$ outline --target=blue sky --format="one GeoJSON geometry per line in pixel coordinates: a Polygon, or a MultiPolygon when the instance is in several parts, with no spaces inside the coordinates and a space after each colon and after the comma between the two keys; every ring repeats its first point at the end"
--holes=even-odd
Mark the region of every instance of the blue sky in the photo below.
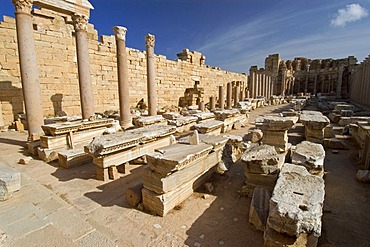
{"type": "MultiPolygon", "coordinates": [[[[206,57],[206,64],[237,72],[248,72],[251,65],[264,66],[264,58],[270,54],[280,53],[282,59],[291,59],[302,56],[312,58],[339,58],[355,55],[360,63],[370,52],[370,0],[312,0],[308,1],[298,0],[200,0],[89,0],[96,7],[91,13],[90,21],[101,34],[109,35],[113,34],[112,27],[116,25],[128,27],[127,40],[127,46],[141,50],[145,50],[144,36],[148,33],[153,33],[156,37],[155,53],[164,55],[171,59],[176,59],[176,53],[180,52],[185,48],[202,52],[206,57]]],[[[10,0],[2,0],[0,6],[0,15],[13,15],[14,10],[10,0]]]]}

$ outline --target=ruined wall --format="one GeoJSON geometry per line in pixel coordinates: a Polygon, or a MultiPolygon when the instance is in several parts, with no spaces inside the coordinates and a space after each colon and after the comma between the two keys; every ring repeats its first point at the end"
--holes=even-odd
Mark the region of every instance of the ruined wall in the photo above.
{"type": "Polygon", "coordinates": [[[350,95],[350,99],[355,102],[363,105],[369,108],[370,108],[370,96],[369,98],[370,92],[370,54],[368,57],[353,69],[351,71],[351,80],[350,95]]]}
{"type": "MultiPolygon", "coordinates": [[[[52,116],[59,111],[66,111],[68,115],[81,114],[80,105],[75,41],[73,28],[70,16],[43,9],[34,9],[33,13],[34,19],[34,32],[37,60],[39,70],[43,108],[45,116],[52,116]]],[[[172,61],[161,55],[156,55],[156,77],[159,108],[178,104],[180,97],[184,95],[185,90],[194,86],[194,81],[200,81],[200,87],[205,89],[205,102],[208,102],[209,96],[218,96],[218,86],[234,81],[246,81],[246,75],[224,71],[218,68],[213,68],[204,64],[178,60],[172,61]]],[[[116,48],[114,36],[102,36],[99,43],[98,34],[91,23],[88,28],[92,82],[93,86],[96,112],[118,109],[118,92],[116,54],[116,48]]],[[[16,114],[24,111],[19,66],[15,25],[15,19],[5,16],[0,24],[0,100],[2,104],[3,115],[5,124],[9,124],[16,114]]],[[[131,83],[130,94],[130,101],[133,108],[142,97],[146,101],[147,90],[146,85],[146,65],[145,52],[127,48],[128,57],[129,79],[131,83]]],[[[128,34],[128,40],[130,33],[136,30],[130,30],[128,34]]]]}

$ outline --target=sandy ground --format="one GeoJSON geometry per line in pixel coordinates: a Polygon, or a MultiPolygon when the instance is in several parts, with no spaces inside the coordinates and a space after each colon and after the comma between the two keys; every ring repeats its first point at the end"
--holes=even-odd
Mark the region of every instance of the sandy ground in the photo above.
{"type": "MultiPolygon", "coordinates": [[[[164,217],[153,216],[130,207],[124,199],[124,194],[126,189],[142,181],[143,165],[130,165],[131,172],[114,181],[102,182],[94,179],[95,169],[93,164],[67,169],[59,168],[57,163],[48,164],[39,160],[34,160],[28,165],[17,165],[18,160],[26,155],[24,144],[26,133],[4,132],[0,134],[0,160],[22,172],[22,189],[14,195],[12,199],[5,202],[0,202],[0,246],[150,246],[263,246],[263,233],[254,230],[248,222],[250,198],[240,196],[239,191],[245,180],[242,166],[237,163],[224,175],[214,175],[211,179],[215,189],[211,194],[204,193],[202,187],[174,210],[164,217]],[[26,206],[42,214],[40,225],[23,231],[15,230],[15,221],[20,218],[19,211],[26,206]],[[11,214],[15,214],[14,218],[7,223],[1,219],[11,214]]],[[[370,246],[370,187],[357,182],[355,178],[357,167],[350,159],[350,153],[356,150],[352,142],[351,149],[334,154],[328,149],[325,164],[327,173],[325,177],[326,189],[322,235],[319,240],[319,246],[370,246]]],[[[254,111],[249,115],[252,123],[256,117],[272,112],[278,112],[282,107],[271,106],[254,111]]],[[[290,141],[295,144],[302,140],[302,126],[298,126],[289,133],[290,141]]],[[[34,217],[23,219],[23,224],[31,227],[34,217]]],[[[233,131],[233,134],[245,135],[247,129],[233,131]]]]}

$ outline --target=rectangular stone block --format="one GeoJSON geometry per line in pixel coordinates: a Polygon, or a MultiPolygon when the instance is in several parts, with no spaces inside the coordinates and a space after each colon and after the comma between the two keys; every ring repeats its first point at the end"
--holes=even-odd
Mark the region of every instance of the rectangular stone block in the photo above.
{"type": "Polygon", "coordinates": [[[21,187],[21,179],[20,172],[17,171],[4,163],[0,162],[0,201],[6,200],[12,196],[13,192],[18,191],[21,187]]]}

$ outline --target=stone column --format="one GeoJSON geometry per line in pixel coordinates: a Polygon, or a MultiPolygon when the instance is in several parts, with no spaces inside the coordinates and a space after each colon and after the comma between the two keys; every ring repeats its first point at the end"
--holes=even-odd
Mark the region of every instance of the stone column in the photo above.
{"type": "Polygon", "coordinates": [[[306,75],[305,86],[304,90],[305,96],[307,94],[308,90],[308,84],[309,70],[310,66],[311,65],[307,64],[306,71],[306,75]]]}
{"type": "Polygon", "coordinates": [[[227,104],[226,108],[228,109],[232,109],[232,83],[227,83],[227,104]]]}
{"type": "Polygon", "coordinates": [[[214,96],[211,96],[210,99],[210,110],[211,112],[215,111],[216,107],[216,104],[214,96]]]}
{"type": "Polygon", "coordinates": [[[282,81],[281,90],[281,94],[284,98],[285,97],[285,93],[286,87],[285,89],[286,74],[286,68],[283,68],[282,71],[282,81]]]}
{"type": "Polygon", "coordinates": [[[297,86],[297,93],[301,93],[301,82],[302,76],[299,76],[299,80],[297,86]]]}
{"type": "Polygon", "coordinates": [[[205,110],[205,106],[204,101],[200,101],[198,106],[200,111],[204,112],[205,110]]]}
{"type": "Polygon", "coordinates": [[[120,124],[122,128],[126,128],[132,125],[130,110],[129,84],[128,69],[127,63],[126,42],[125,44],[127,28],[119,26],[115,26],[113,29],[115,34],[117,53],[117,59],[118,81],[119,98],[120,116],[120,124]]]}
{"type": "Polygon", "coordinates": [[[259,91],[258,95],[261,96],[263,96],[263,78],[262,74],[257,75],[259,76],[259,81],[258,79],[259,84],[258,91],[259,91]]]}
{"type": "Polygon", "coordinates": [[[325,77],[324,75],[321,80],[321,93],[324,93],[325,85],[325,80],[326,82],[325,77]]]}
{"type": "Polygon", "coordinates": [[[246,97],[246,90],[245,92],[246,88],[244,87],[242,87],[240,97],[240,101],[244,101],[246,97]]]}
{"type": "Polygon", "coordinates": [[[278,79],[277,76],[273,76],[273,95],[277,95],[277,83],[278,79]]]}
{"type": "Polygon", "coordinates": [[[240,95],[240,86],[238,82],[237,81],[235,88],[234,102],[234,106],[236,107],[239,101],[240,95]]]}
{"type": "Polygon", "coordinates": [[[292,84],[292,95],[294,95],[295,81],[295,79],[297,78],[293,77],[292,84]]]}
{"type": "Polygon", "coordinates": [[[332,88],[331,83],[331,75],[329,75],[329,79],[328,88],[328,93],[332,92],[331,91],[331,86],[332,88]]]}
{"type": "Polygon", "coordinates": [[[339,67],[338,74],[338,78],[336,92],[336,98],[341,98],[342,81],[343,71],[344,69],[342,63],[339,67]]]}
{"type": "Polygon", "coordinates": [[[220,86],[219,87],[219,108],[220,110],[224,110],[225,99],[224,94],[224,86],[222,85],[220,86]]]}
{"type": "Polygon", "coordinates": [[[73,15],[73,21],[75,29],[76,43],[77,57],[78,69],[79,81],[80,95],[82,115],[82,119],[88,119],[95,115],[94,108],[94,99],[91,81],[90,65],[89,56],[89,44],[88,40],[87,31],[88,17],[81,15],[73,15]]]}
{"type": "Polygon", "coordinates": [[[255,92],[256,90],[256,73],[254,72],[252,72],[250,76],[251,77],[250,88],[250,96],[251,98],[255,98],[256,96],[255,92]]]}
{"type": "Polygon", "coordinates": [[[155,67],[154,52],[155,36],[151,34],[147,34],[145,38],[146,44],[146,48],[147,70],[147,79],[148,107],[148,111],[150,116],[154,116],[157,115],[157,94],[156,90],[155,73],[155,67]]]}
{"type": "Polygon", "coordinates": [[[317,93],[317,79],[318,75],[316,74],[315,73],[314,84],[314,92],[313,92],[315,96],[317,93]]]}
{"type": "Polygon", "coordinates": [[[28,126],[28,140],[33,141],[39,139],[40,134],[43,133],[41,126],[44,124],[39,78],[34,41],[31,11],[33,3],[33,0],[12,0],[16,10],[15,14],[16,20],[16,28],[18,44],[19,59],[23,94],[27,120],[28,126]]]}

